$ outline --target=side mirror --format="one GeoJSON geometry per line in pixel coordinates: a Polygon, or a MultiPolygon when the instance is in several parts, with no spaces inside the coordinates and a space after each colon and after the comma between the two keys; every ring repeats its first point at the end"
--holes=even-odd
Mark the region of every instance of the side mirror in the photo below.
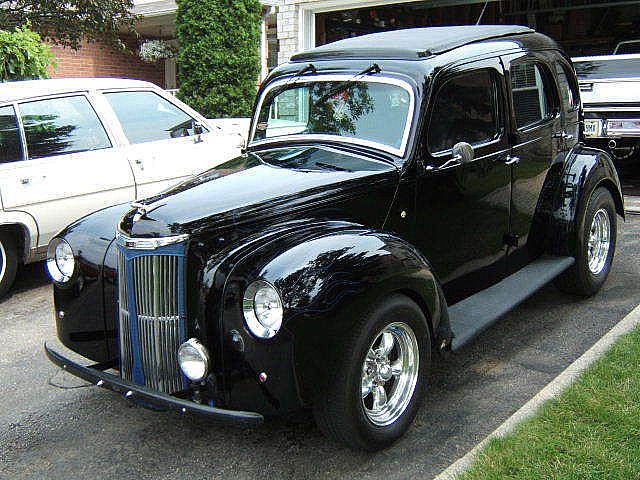
{"type": "Polygon", "coordinates": [[[459,142],[453,146],[452,151],[452,158],[462,164],[471,162],[474,158],[474,152],[473,148],[469,143],[463,142],[459,142]]]}
{"type": "Polygon", "coordinates": [[[194,122],[193,125],[194,137],[195,135],[194,142],[198,143],[202,142],[202,137],[201,137],[204,132],[204,126],[199,122],[194,122]]]}

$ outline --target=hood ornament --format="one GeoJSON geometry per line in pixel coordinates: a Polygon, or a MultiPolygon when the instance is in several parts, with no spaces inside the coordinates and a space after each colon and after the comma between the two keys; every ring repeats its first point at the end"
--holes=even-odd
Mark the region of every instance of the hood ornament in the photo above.
{"type": "Polygon", "coordinates": [[[147,205],[143,203],[139,202],[130,202],[130,206],[136,210],[132,219],[133,223],[136,223],[142,219],[146,217],[147,214],[156,209],[164,205],[164,204],[147,205]]]}

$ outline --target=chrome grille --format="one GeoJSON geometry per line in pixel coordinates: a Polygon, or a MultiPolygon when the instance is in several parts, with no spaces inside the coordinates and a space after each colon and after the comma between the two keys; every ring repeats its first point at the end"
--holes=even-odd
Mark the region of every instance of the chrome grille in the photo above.
{"type": "Polygon", "coordinates": [[[140,255],[126,262],[124,254],[120,252],[119,259],[120,333],[121,355],[121,377],[134,381],[134,348],[139,347],[140,367],[144,376],[144,385],[152,389],[167,393],[171,393],[181,390],[183,378],[177,362],[177,351],[181,341],[181,322],[178,297],[179,257],[175,255],[140,255]],[[138,345],[134,345],[131,322],[136,322],[138,345]],[[127,290],[127,275],[132,275],[133,293],[127,290]],[[134,308],[129,308],[129,301],[135,301],[134,308]]]}

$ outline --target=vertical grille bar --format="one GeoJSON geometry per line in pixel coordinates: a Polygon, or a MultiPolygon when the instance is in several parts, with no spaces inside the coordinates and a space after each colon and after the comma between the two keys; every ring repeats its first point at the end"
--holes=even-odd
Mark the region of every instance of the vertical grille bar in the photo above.
{"type": "Polygon", "coordinates": [[[121,366],[121,377],[132,380],[133,362],[133,348],[131,336],[131,322],[137,322],[141,368],[144,375],[144,386],[167,393],[172,393],[183,389],[183,379],[177,360],[177,350],[181,342],[181,321],[179,307],[179,295],[178,274],[180,262],[180,256],[160,254],[135,256],[127,261],[124,254],[120,252],[118,265],[119,273],[121,366]],[[127,274],[133,275],[133,293],[128,297],[126,285],[127,274]],[[129,314],[128,298],[132,298],[135,303],[135,319],[129,314]]]}

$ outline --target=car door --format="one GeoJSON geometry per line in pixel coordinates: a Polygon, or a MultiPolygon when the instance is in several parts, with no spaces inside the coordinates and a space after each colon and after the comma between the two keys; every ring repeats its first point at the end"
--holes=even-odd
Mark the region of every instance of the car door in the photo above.
{"type": "Polygon", "coordinates": [[[443,72],[434,80],[427,127],[423,135],[425,156],[417,178],[416,217],[413,241],[429,259],[442,284],[448,302],[453,303],[502,279],[506,268],[506,249],[503,239],[508,229],[510,197],[510,183],[509,168],[505,163],[508,159],[509,147],[505,126],[506,111],[504,74],[500,60],[495,58],[469,64],[449,72],[443,72]],[[474,159],[467,163],[452,163],[452,147],[459,142],[468,142],[474,149],[474,159]]]}
{"type": "Polygon", "coordinates": [[[116,151],[112,140],[85,93],[67,95],[21,102],[16,105],[26,145],[26,156],[24,160],[0,164],[0,188],[4,210],[26,212],[33,217],[38,227],[39,235],[38,246],[44,246],[62,228],[76,219],[101,208],[133,199],[134,193],[134,179],[128,163],[116,151]]]}
{"type": "Polygon", "coordinates": [[[564,150],[563,125],[560,113],[558,93],[555,86],[554,76],[545,55],[530,53],[521,53],[503,57],[508,82],[511,111],[511,152],[512,198],[509,239],[510,248],[509,253],[508,272],[511,273],[521,268],[541,254],[544,246],[543,242],[544,226],[540,215],[537,215],[543,188],[549,170],[554,161],[560,161],[564,150]]]}
{"type": "Polygon", "coordinates": [[[101,93],[113,110],[129,144],[126,155],[133,169],[136,182],[136,197],[140,199],[153,195],[191,176],[213,167],[231,158],[239,153],[240,136],[236,135],[223,135],[218,133],[219,129],[212,129],[204,125],[205,121],[189,113],[176,102],[171,101],[154,90],[127,91],[106,91],[101,93]],[[195,130],[197,124],[202,125],[203,133],[198,135],[195,130]]]}

